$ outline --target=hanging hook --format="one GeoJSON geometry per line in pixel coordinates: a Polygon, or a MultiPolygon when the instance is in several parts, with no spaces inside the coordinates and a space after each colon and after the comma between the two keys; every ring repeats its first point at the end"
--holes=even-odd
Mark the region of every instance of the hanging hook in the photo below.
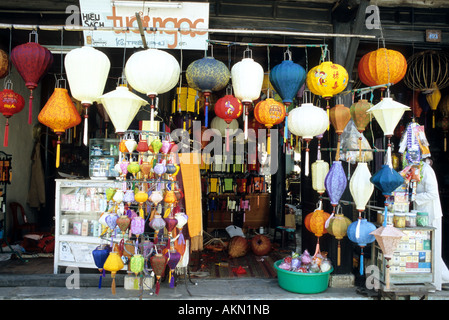
{"type": "Polygon", "coordinates": [[[287,54],[288,56],[288,60],[292,61],[290,60],[292,60],[292,54],[290,50],[290,49],[289,45],[284,53],[284,60],[287,60],[286,57],[287,54]]]}

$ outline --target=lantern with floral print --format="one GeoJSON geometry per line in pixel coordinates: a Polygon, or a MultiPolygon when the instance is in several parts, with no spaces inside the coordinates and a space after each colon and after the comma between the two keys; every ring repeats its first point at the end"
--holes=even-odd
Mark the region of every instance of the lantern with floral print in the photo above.
{"type": "Polygon", "coordinates": [[[319,207],[315,210],[307,215],[304,220],[304,224],[307,230],[313,233],[317,237],[317,241],[316,248],[314,256],[320,253],[320,246],[319,241],[320,237],[327,233],[325,226],[325,222],[330,218],[330,214],[322,210],[321,207],[322,203],[319,201],[319,207]]]}
{"type": "Polygon", "coordinates": [[[270,129],[275,125],[282,123],[286,115],[286,111],[283,104],[271,98],[262,101],[256,104],[254,111],[254,116],[256,120],[260,123],[265,125],[268,130],[267,137],[267,153],[270,154],[271,152],[270,133],[270,129]]]}
{"type": "Polygon", "coordinates": [[[28,123],[31,124],[32,116],[32,110],[33,90],[37,87],[39,82],[47,73],[53,62],[53,56],[49,50],[38,43],[38,36],[36,31],[33,31],[29,37],[29,42],[19,45],[12,49],[11,54],[11,61],[25,82],[26,87],[30,90],[29,105],[29,112],[28,123]],[[35,34],[35,42],[31,42],[31,36],[35,34]]]}
{"type": "Polygon", "coordinates": [[[23,110],[24,106],[24,99],[21,95],[17,93],[12,90],[12,82],[8,79],[5,84],[5,89],[0,92],[0,112],[5,116],[6,120],[4,138],[4,147],[8,147],[9,131],[9,118],[13,115],[23,110]]]}
{"type": "Polygon", "coordinates": [[[214,107],[215,114],[220,118],[224,120],[227,124],[226,133],[226,150],[229,151],[229,126],[233,120],[238,119],[242,113],[243,109],[243,106],[240,100],[228,92],[225,96],[217,100],[214,107]]]}

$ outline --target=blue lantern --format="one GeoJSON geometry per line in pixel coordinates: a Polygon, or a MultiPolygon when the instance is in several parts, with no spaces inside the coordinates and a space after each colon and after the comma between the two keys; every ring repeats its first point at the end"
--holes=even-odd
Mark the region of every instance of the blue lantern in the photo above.
{"type": "Polygon", "coordinates": [[[208,127],[208,115],[209,97],[212,91],[219,91],[226,87],[230,78],[230,72],[226,65],[222,62],[217,60],[213,57],[207,57],[207,56],[201,59],[193,61],[187,68],[186,73],[186,77],[189,87],[190,87],[198,91],[202,91],[205,97],[205,126],[208,127]]]}
{"type": "Polygon", "coordinates": [[[109,245],[100,245],[95,248],[92,252],[92,254],[95,264],[99,270],[102,274],[101,276],[100,274],[99,286],[97,287],[101,288],[102,280],[103,277],[105,277],[105,270],[103,267],[106,260],[109,255],[111,248],[109,245]]]}
{"type": "Polygon", "coordinates": [[[404,183],[404,178],[396,171],[388,165],[383,165],[382,168],[371,177],[370,180],[374,185],[375,187],[379,189],[386,198],[385,203],[384,221],[383,225],[386,226],[387,216],[387,201],[388,197],[392,194],[392,192],[404,183]]]}
{"type": "Polygon", "coordinates": [[[306,78],[306,72],[304,68],[300,65],[295,63],[291,60],[291,53],[288,49],[284,54],[284,61],[273,68],[270,72],[269,76],[270,82],[275,90],[280,96],[282,100],[286,107],[286,112],[284,136],[284,140],[286,140],[288,136],[288,129],[287,125],[288,121],[288,108],[297,94],[299,90],[304,83],[306,78]],[[285,54],[288,54],[288,59],[289,60],[285,59],[285,54]]]}
{"type": "Polygon", "coordinates": [[[369,222],[365,219],[359,218],[358,220],[350,224],[347,230],[347,234],[349,239],[353,242],[358,244],[361,249],[360,262],[360,273],[362,276],[364,271],[363,257],[364,255],[363,250],[366,245],[371,243],[375,241],[375,237],[373,235],[369,234],[375,230],[376,230],[376,226],[373,223],[369,222]]]}

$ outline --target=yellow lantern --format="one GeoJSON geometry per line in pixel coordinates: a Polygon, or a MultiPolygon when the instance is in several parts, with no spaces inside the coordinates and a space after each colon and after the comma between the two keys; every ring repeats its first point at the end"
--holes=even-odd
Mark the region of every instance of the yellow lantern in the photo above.
{"type": "Polygon", "coordinates": [[[334,236],[338,241],[338,246],[337,265],[340,266],[341,262],[341,247],[340,240],[341,240],[345,237],[347,233],[347,229],[352,222],[349,218],[345,217],[343,214],[337,213],[335,216],[329,219],[329,224],[327,228],[328,233],[334,236]]]}
{"type": "Polygon", "coordinates": [[[433,111],[432,120],[432,128],[435,128],[435,112],[439,103],[441,99],[441,93],[436,84],[436,82],[433,82],[432,85],[433,90],[431,94],[426,95],[426,99],[429,105],[433,111]]]}
{"type": "Polygon", "coordinates": [[[118,252],[111,252],[106,260],[104,265],[103,268],[107,271],[111,272],[111,276],[113,280],[111,288],[112,295],[116,293],[116,288],[115,277],[116,273],[124,267],[124,264],[118,252]]]}

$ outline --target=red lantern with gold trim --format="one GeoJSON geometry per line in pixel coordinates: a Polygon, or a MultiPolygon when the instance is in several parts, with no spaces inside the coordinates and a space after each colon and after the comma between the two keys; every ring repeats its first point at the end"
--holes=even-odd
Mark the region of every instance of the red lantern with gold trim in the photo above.
{"type": "Polygon", "coordinates": [[[227,123],[226,138],[226,146],[227,152],[229,149],[229,126],[232,120],[239,118],[243,111],[243,106],[240,100],[228,92],[225,96],[217,100],[215,104],[214,109],[216,116],[222,119],[227,123]]]}
{"type": "Polygon", "coordinates": [[[26,87],[30,90],[29,105],[29,112],[28,123],[31,124],[32,114],[32,110],[33,90],[37,87],[39,82],[48,71],[53,61],[53,57],[50,51],[46,48],[40,45],[37,41],[38,39],[37,34],[34,30],[30,35],[30,39],[29,42],[15,47],[11,52],[11,60],[18,72],[25,82],[26,87]],[[31,35],[35,33],[35,42],[31,42],[31,35]]]}
{"type": "MultiPolygon", "coordinates": [[[[264,125],[267,129],[271,128],[275,125],[282,123],[286,115],[285,107],[282,103],[270,98],[266,99],[257,103],[254,109],[254,116],[256,121],[264,125]]],[[[271,148],[269,130],[268,129],[267,137],[267,151],[269,155],[271,148]]]]}
{"type": "Polygon", "coordinates": [[[5,116],[6,120],[4,138],[4,147],[8,147],[9,129],[9,118],[13,115],[20,112],[24,107],[24,99],[21,95],[17,93],[12,90],[12,83],[10,80],[6,80],[5,89],[0,92],[0,112],[5,116]]]}
{"type": "Polygon", "coordinates": [[[58,169],[59,165],[61,136],[65,131],[65,130],[80,124],[81,118],[68,93],[67,89],[58,87],[58,84],[52,95],[38,115],[38,121],[54,130],[54,131],[58,137],[57,145],[56,166],[58,169]]]}

